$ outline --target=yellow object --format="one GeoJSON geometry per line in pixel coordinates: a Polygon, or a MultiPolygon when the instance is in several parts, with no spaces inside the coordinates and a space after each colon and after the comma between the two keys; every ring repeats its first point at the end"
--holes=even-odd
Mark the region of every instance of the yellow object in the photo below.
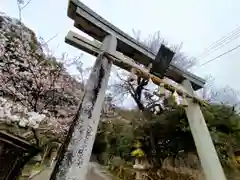
{"type": "Polygon", "coordinates": [[[143,145],[138,141],[137,141],[134,146],[135,148],[139,148],[143,145]]]}
{"type": "Polygon", "coordinates": [[[131,152],[132,156],[136,157],[137,158],[144,157],[145,154],[144,151],[139,148],[137,149],[133,151],[132,150],[132,154],[131,152]]]}

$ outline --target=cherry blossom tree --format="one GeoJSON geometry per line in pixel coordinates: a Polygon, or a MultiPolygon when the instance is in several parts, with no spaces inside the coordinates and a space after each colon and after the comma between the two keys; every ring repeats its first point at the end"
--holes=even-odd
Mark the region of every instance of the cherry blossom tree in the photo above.
{"type": "MultiPolygon", "coordinates": [[[[66,130],[77,110],[77,107],[83,93],[83,84],[68,74],[64,66],[65,58],[61,62],[49,54],[45,53],[46,48],[46,44],[38,41],[34,33],[26,27],[18,20],[4,16],[0,16],[0,81],[1,85],[0,90],[0,96],[7,100],[18,104],[17,107],[21,106],[24,110],[26,116],[18,124],[21,126],[28,126],[33,133],[35,138],[37,139],[39,127],[38,125],[40,120],[48,119],[49,121],[47,125],[51,124],[59,126],[55,128],[66,130]],[[29,113],[33,115],[35,119],[30,118],[29,113]],[[33,121],[36,121],[34,125],[33,121]]],[[[15,123],[17,117],[13,115],[8,119],[15,123]]],[[[8,114],[9,116],[9,109],[2,114],[3,119],[8,114]]],[[[8,103],[3,106],[6,108],[10,108],[12,103],[8,103]]]]}
{"type": "MultiPolygon", "coordinates": [[[[1,85],[0,90],[0,97],[3,98],[2,102],[1,119],[2,125],[5,119],[8,125],[13,124],[31,131],[28,135],[33,136],[37,145],[42,146],[41,137],[51,135],[50,139],[61,140],[63,136],[67,134],[68,129],[72,121],[78,110],[78,105],[81,100],[84,93],[84,85],[87,74],[91,68],[84,69],[80,60],[81,56],[69,58],[65,52],[60,58],[55,58],[49,49],[46,42],[41,38],[37,39],[34,33],[18,20],[1,15],[0,19],[0,81],[1,85]],[[12,114],[10,113],[15,105],[21,111],[17,114],[23,114],[23,116],[12,114]],[[70,75],[66,68],[74,66],[77,73],[74,75],[70,75]]],[[[103,108],[103,116],[110,112],[107,110],[113,107],[108,104],[111,103],[108,99],[103,108]]],[[[19,135],[24,134],[19,132],[19,135]]]]}

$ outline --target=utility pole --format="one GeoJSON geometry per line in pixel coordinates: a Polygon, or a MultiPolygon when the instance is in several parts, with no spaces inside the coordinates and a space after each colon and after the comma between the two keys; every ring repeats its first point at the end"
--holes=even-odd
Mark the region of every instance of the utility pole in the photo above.
{"type": "Polygon", "coordinates": [[[109,35],[104,38],[102,47],[101,48],[101,53],[98,55],[91,73],[86,85],[83,99],[79,106],[78,114],[75,119],[73,124],[71,126],[65,142],[61,151],[55,167],[50,180],[86,180],[86,176],[88,169],[88,165],[90,158],[98,126],[103,103],[105,96],[105,91],[106,91],[111,70],[112,62],[104,56],[104,52],[111,53],[116,52],[117,41],[114,36],[109,35]]]}

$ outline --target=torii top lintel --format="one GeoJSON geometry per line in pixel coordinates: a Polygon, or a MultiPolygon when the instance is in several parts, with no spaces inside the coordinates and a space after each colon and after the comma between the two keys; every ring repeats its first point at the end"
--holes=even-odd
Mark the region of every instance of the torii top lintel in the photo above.
{"type": "MultiPolygon", "coordinates": [[[[102,41],[106,35],[110,34],[115,35],[118,41],[117,46],[117,50],[125,55],[146,66],[153,62],[153,65],[156,58],[156,55],[133,38],[122,31],[104,19],[96,13],[81,2],[77,0],[69,0],[68,11],[68,16],[74,20],[74,26],[92,37],[97,40],[102,41]]],[[[184,79],[188,79],[191,83],[194,90],[200,89],[205,85],[205,80],[174,65],[170,64],[165,74],[165,76],[179,83],[181,83],[184,79]]],[[[155,68],[153,74],[159,77],[163,76],[155,68]]],[[[172,52],[168,48],[164,48],[169,52],[172,52]]]]}

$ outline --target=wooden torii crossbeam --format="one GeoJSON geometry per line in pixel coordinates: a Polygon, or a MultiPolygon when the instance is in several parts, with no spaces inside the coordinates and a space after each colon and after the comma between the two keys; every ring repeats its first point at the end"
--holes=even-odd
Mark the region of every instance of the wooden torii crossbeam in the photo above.
{"type": "Polygon", "coordinates": [[[78,111],[69,131],[65,142],[62,147],[58,160],[51,177],[51,180],[84,180],[88,179],[88,167],[92,149],[99,122],[102,106],[104,99],[112,64],[114,64],[128,71],[134,68],[144,75],[152,79],[155,84],[164,83],[168,85],[166,88],[176,90],[180,94],[185,94],[188,105],[185,110],[196,147],[202,166],[204,172],[207,180],[226,180],[225,176],[218,157],[200,107],[193,99],[200,100],[195,96],[194,91],[203,87],[205,83],[204,80],[169,63],[175,53],[164,46],[160,47],[158,54],[154,54],[145,47],[129,36],[105,20],[82,3],[77,0],[69,0],[68,15],[74,22],[75,27],[93,37],[95,40],[91,41],[73,32],[69,32],[66,38],[66,42],[73,46],[97,57],[91,73],[86,85],[83,99],[79,105],[78,111]],[[169,84],[162,79],[163,75],[180,84],[176,85],[169,84]],[[139,63],[147,67],[151,64],[155,67],[150,71],[138,65],[139,63]]]}

